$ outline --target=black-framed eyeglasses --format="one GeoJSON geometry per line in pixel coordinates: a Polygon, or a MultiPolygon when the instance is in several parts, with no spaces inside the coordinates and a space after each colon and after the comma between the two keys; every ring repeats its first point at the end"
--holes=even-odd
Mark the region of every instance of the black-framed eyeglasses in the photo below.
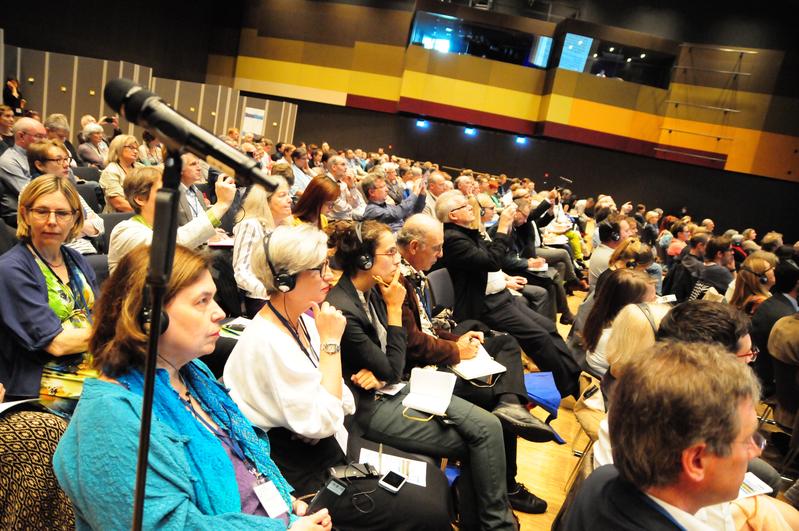
{"type": "Polygon", "coordinates": [[[44,160],[49,162],[53,162],[61,164],[65,163],[69,165],[72,161],[74,159],[70,156],[66,156],[68,157],[49,158],[45,158],[44,160]]]}
{"type": "Polygon", "coordinates": [[[71,221],[77,212],[74,210],[53,210],[45,208],[30,208],[29,211],[32,218],[38,221],[46,221],[50,219],[51,214],[54,214],[57,221],[64,223],[71,221]]]}
{"type": "Polygon", "coordinates": [[[319,266],[313,268],[309,268],[308,271],[316,271],[319,273],[320,277],[324,277],[326,273],[330,271],[329,259],[325,259],[319,266]]]}
{"type": "Polygon", "coordinates": [[[467,203],[463,205],[455,208],[450,211],[450,213],[472,206],[471,205],[467,203]]]}

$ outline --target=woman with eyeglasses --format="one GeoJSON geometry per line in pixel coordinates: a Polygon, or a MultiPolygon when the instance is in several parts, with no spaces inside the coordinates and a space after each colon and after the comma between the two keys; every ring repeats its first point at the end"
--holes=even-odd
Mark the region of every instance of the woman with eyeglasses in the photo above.
{"type": "Polygon", "coordinates": [[[392,397],[375,393],[382,385],[398,383],[405,373],[407,335],[402,325],[402,306],[407,292],[399,279],[401,258],[393,233],[387,225],[374,221],[359,223],[340,221],[328,227],[330,246],[335,247],[335,261],[344,273],[326,300],[342,311],[347,321],[341,344],[342,369],[345,380],[356,399],[355,421],[369,440],[388,443],[402,450],[438,457],[460,458],[462,465],[459,482],[461,530],[487,529],[511,530],[516,528],[508,497],[502,428],[498,418],[487,411],[453,395],[445,416],[420,421],[418,412],[404,412],[402,402],[410,389],[407,385],[392,397]]]}
{"type": "MultiPolygon", "coordinates": [[[[201,530],[331,531],[331,520],[325,509],[309,515],[308,506],[291,495],[293,490],[272,460],[268,441],[242,414],[225,389],[198,358],[214,350],[225,314],[214,299],[216,290],[210,270],[209,258],[178,245],[175,250],[174,268],[167,284],[163,312],[168,319],[158,339],[149,452],[142,528],[146,529],[201,530]]],[[[87,380],[81,402],[53,457],[53,469],[60,484],[74,505],[78,529],[128,529],[131,523],[141,417],[145,359],[149,327],[143,295],[148,269],[150,249],[142,244],[126,256],[104,286],[97,310],[97,326],[90,341],[95,364],[102,376],[87,380]]]]}
{"type": "Polygon", "coordinates": [[[133,208],[127,200],[123,188],[125,179],[135,167],[142,166],[137,161],[139,153],[139,144],[135,137],[128,135],[118,135],[111,142],[109,147],[106,161],[107,165],[101,174],[99,182],[104,192],[106,203],[104,213],[121,212],[133,212],[133,208]]]}
{"type": "MultiPolygon", "coordinates": [[[[347,322],[343,314],[324,300],[334,279],[327,260],[327,236],[315,227],[305,224],[296,227],[278,226],[253,253],[253,268],[266,290],[269,298],[239,339],[225,367],[224,380],[238,406],[253,424],[268,431],[272,457],[299,497],[316,492],[325,484],[328,468],[350,463],[346,456],[348,435],[344,420],[356,410],[353,395],[342,379],[340,343],[347,322]]],[[[350,480],[348,488],[329,509],[337,530],[363,529],[420,530],[450,530],[446,499],[446,480],[438,470],[430,469],[426,487],[407,484],[395,495],[377,487],[377,478],[350,480]]]]}
{"type": "Polygon", "coordinates": [[[313,178],[307,186],[293,209],[293,213],[295,220],[313,225],[320,229],[324,229],[328,223],[327,217],[332,210],[335,202],[338,198],[341,192],[337,183],[332,179],[324,175],[313,178]]]}
{"type": "MultiPolygon", "coordinates": [[[[84,125],[80,135],[85,140],[77,147],[77,153],[81,160],[87,164],[96,167],[101,170],[105,168],[106,164],[106,158],[108,153],[109,147],[103,139],[103,127],[92,120],[84,125]]],[[[85,121],[82,118],[81,122],[85,121]]]]}
{"type": "MultiPolygon", "coordinates": [[[[48,140],[29,146],[27,153],[32,180],[45,173],[72,180],[70,166],[72,160],[65,145],[57,140],[48,140]]],[[[75,239],[65,244],[83,254],[96,254],[97,250],[88,238],[98,236],[104,233],[104,221],[86,202],[80,195],[79,197],[84,217],[84,223],[81,231],[75,239]]]]}
{"type": "Polygon", "coordinates": [[[0,350],[0,380],[7,388],[7,398],[28,398],[36,396],[76,400],[80,396],[83,378],[97,374],[91,368],[91,357],[86,353],[92,328],[92,313],[97,287],[93,270],[80,254],[64,244],[79,234],[84,220],[78,192],[68,179],[48,174],[35,178],[20,194],[17,235],[21,243],[0,257],[0,350]]]}

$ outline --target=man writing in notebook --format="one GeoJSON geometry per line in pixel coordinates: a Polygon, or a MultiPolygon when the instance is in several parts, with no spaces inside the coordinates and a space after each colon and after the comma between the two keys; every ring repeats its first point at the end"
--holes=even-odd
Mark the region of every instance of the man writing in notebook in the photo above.
{"type": "Polygon", "coordinates": [[[503,422],[508,490],[511,504],[515,510],[531,513],[544,513],[547,503],[528,491],[525,486],[516,481],[517,435],[534,442],[545,442],[555,439],[551,427],[532,416],[525,407],[529,400],[524,384],[519,345],[512,336],[505,334],[490,337],[488,327],[478,321],[471,320],[458,324],[452,332],[435,328],[432,321],[432,303],[425,273],[442,255],[443,241],[443,224],[426,214],[417,214],[407,219],[397,236],[397,244],[403,260],[400,266],[407,295],[403,305],[403,327],[407,333],[406,368],[409,372],[413,366],[440,365],[445,370],[463,360],[474,358],[481,344],[507,370],[492,379],[490,384],[484,381],[471,381],[458,377],[453,393],[493,413],[503,422]]]}

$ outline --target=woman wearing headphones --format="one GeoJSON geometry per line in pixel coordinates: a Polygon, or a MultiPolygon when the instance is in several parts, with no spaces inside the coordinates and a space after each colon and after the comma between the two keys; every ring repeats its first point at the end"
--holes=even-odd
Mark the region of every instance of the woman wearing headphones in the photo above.
{"type": "MultiPolygon", "coordinates": [[[[295,227],[279,226],[267,237],[266,243],[253,251],[253,270],[266,289],[268,300],[243,333],[225,366],[224,379],[234,399],[251,422],[268,432],[272,456],[298,496],[312,494],[324,486],[329,468],[350,463],[346,456],[348,434],[343,421],[356,410],[353,395],[342,379],[340,342],[347,322],[342,313],[325,301],[333,277],[327,261],[327,235],[314,227],[305,224],[295,227]]],[[[427,487],[407,484],[395,495],[377,486],[377,479],[345,480],[349,487],[329,509],[338,529],[450,530],[447,506],[446,480],[439,470],[428,466],[427,487]]],[[[344,472],[353,474],[357,471],[351,466],[344,472]]]]}
{"type": "MultiPolygon", "coordinates": [[[[224,313],[214,300],[216,290],[207,258],[179,245],[175,251],[174,266],[166,291],[160,335],[152,410],[153,414],[142,528],[147,529],[246,529],[331,531],[331,520],[326,509],[304,517],[308,505],[291,497],[292,490],[270,457],[269,443],[262,438],[198,357],[214,351],[224,313]]],[[[149,247],[142,245],[127,254],[105,284],[96,311],[96,326],[90,342],[96,368],[103,374],[100,378],[86,380],[81,400],[53,458],[53,467],[60,484],[74,505],[78,529],[110,529],[130,527],[144,384],[143,368],[148,339],[148,313],[143,296],[149,261],[149,247]]]]}
{"type": "Polygon", "coordinates": [[[609,273],[598,289],[593,307],[589,313],[582,331],[583,345],[587,353],[586,358],[587,364],[596,375],[603,376],[608,369],[608,362],[605,354],[608,340],[612,331],[611,324],[621,309],[626,305],[647,302],[653,302],[655,298],[655,284],[646,273],[632,269],[618,269],[609,273]]]}
{"type": "MultiPolygon", "coordinates": [[[[765,257],[753,254],[745,259],[735,281],[735,286],[730,304],[741,310],[751,317],[755,312],[761,303],[771,296],[770,288],[776,283],[774,267],[765,257]]],[[[773,261],[776,263],[776,256],[773,261]]]]}
{"type": "Polygon", "coordinates": [[[485,529],[508,530],[516,528],[507,493],[502,429],[498,417],[453,395],[445,416],[421,422],[403,411],[402,401],[410,389],[406,386],[394,396],[375,394],[385,384],[398,383],[404,375],[406,354],[406,333],[402,325],[402,306],[405,296],[405,288],[399,280],[401,258],[393,234],[387,225],[373,221],[358,223],[342,221],[328,227],[336,262],[343,270],[342,277],[326,298],[346,316],[346,326],[341,345],[343,374],[356,399],[355,421],[369,440],[385,442],[403,450],[439,457],[458,457],[463,465],[459,482],[461,530],[485,529]]]}

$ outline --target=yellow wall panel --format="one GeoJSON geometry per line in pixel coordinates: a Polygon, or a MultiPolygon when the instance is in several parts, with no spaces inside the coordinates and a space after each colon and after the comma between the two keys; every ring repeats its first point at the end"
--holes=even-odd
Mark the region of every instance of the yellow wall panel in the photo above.
{"type": "Polygon", "coordinates": [[[572,109],[573,98],[556,94],[550,94],[543,97],[540,110],[538,117],[538,121],[547,121],[566,125],[568,124],[572,109]]]}
{"type": "Polygon", "coordinates": [[[574,99],[570,116],[569,125],[616,135],[629,137],[642,140],[655,141],[660,135],[659,122],[655,117],[631,110],[600,104],[579,99],[574,99]]]}
{"type": "Polygon", "coordinates": [[[799,147],[799,137],[766,132],[762,132],[753,160],[751,172],[760,175],[766,175],[785,180],[799,181],[799,155],[797,151],[799,147]]]}
{"type": "Polygon", "coordinates": [[[388,100],[393,101],[399,101],[402,78],[398,77],[374,74],[364,72],[352,71],[350,78],[350,82],[348,92],[351,94],[388,100]]]}
{"type": "Polygon", "coordinates": [[[335,91],[346,92],[349,86],[350,76],[349,70],[263,59],[239,56],[236,67],[236,78],[242,78],[303,86],[335,91]]]}

